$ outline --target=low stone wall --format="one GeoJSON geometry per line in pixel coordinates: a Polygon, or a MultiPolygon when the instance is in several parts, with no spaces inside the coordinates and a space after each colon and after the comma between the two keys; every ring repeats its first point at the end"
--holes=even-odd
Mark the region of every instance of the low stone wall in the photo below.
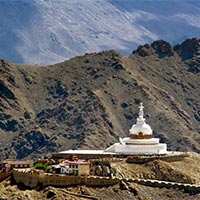
{"type": "Polygon", "coordinates": [[[123,181],[128,182],[133,182],[144,185],[152,187],[164,187],[169,189],[170,188],[179,189],[191,194],[193,194],[200,193],[200,185],[192,184],[182,183],[172,182],[156,180],[146,179],[122,179],[123,181]]]}
{"type": "Polygon", "coordinates": [[[70,176],[53,174],[39,173],[34,173],[22,171],[16,170],[13,170],[13,177],[17,184],[21,183],[28,187],[33,188],[34,188],[40,185],[44,187],[49,186],[66,186],[79,185],[98,186],[107,186],[116,184],[120,182],[120,180],[116,178],[117,179],[113,179],[109,177],[105,177],[85,176],[70,176]]]}
{"type": "Polygon", "coordinates": [[[26,186],[32,188],[36,187],[38,185],[39,181],[39,173],[30,171],[20,170],[20,171],[16,169],[13,169],[13,177],[17,184],[22,183],[26,186]]]}
{"type": "Polygon", "coordinates": [[[152,161],[156,159],[158,159],[168,162],[181,161],[185,159],[187,157],[188,157],[190,156],[186,153],[169,153],[171,154],[161,155],[132,155],[127,157],[126,162],[131,163],[141,164],[146,163],[152,161]]]}
{"type": "Polygon", "coordinates": [[[117,178],[103,177],[89,177],[84,180],[86,181],[84,185],[93,186],[108,186],[117,184],[121,181],[117,178]]]}
{"type": "Polygon", "coordinates": [[[41,185],[45,187],[46,186],[65,186],[76,185],[80,185],[81,183],[81,178],[80,178],[76,176],[71,176],[61,175],[51,174],[53,175],[46,174],[41,180],[40,178],[41,185]]]}
{"type": "Polygon", "coordinates": [[[183,160],[187,157],[189,157],[189,154],[185,153],[183,153],[176,155],[175,153],[174,155],[172,154],[168,156],[161,157],[160,159],[165,161],[168,162],[182,161],[183,160]]]}

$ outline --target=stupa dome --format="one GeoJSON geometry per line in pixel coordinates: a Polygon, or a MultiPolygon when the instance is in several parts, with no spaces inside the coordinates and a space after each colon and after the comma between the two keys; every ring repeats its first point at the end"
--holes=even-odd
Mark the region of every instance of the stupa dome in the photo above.
{"type": "Polygon", "coordinates": [[[150,126],[144,122],[145,123],[140,123],[140,124],[138,123],[132,126],[130,130],[129,131],[130,135],[133,134],[138,135],[140,132],[144,134],[142,135],[152,135],[152,130],[150,126]]]}
{"type": "Polygon", "coordinates": [[[137,119],[137,123],[133,125],[129,131],[130,138],[134,139],[139,138],[143,139],[144,138],[151,138],[152,136],[152,131],[151,127],[147,124],[145,122],[145,118],[142,116],[144,115],[143,108],[144,108],[142,104],[143,103],[140,103],[139,110],[139,117],[137,119]]]}

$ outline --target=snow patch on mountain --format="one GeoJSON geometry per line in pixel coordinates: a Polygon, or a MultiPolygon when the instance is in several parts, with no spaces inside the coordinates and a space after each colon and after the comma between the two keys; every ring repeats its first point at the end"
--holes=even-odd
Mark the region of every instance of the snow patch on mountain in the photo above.
{"type": "Polygon", "coordinates": [[[132,1],[126,0],[61,0],[20,0],[16,1],[10,0],[0,0],[0,6],[2,7],[0,15],[0,58],[6,59],[17,63],[40,64],[51,64],[63,61],[74,56],[86,53],[111,49],[115,49],[124,54],[129,54],[137,45],[147,43],[160,38],[175,42],[179,41],[188,37],[200,37],[200,29],[198,19],[200,2],[188,0],[176,1],[159,1],[143,0],[139,1],[133,0],[132,1]]]}

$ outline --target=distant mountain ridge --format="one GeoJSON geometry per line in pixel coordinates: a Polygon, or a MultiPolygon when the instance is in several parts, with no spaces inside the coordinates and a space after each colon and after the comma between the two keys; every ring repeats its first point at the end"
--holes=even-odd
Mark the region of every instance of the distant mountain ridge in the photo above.
{"type": "Polygon", "coordinates": [[[9,0],[0,0],[1,9],[0,18],[0,58],[17,63],[36,64],[41,64],[48,65],[66,60],[77,55],[105,50],[115,49],[124,55],[128,55],[135,48],[139,45],[151,42],[158,39],[164,39],[173,44],[182,41],[187,38],[196,37],[200,37],[200,25],[199,21],[200,11],[200,2],[187,0],[157,1],[150,0],[144,1],[130,0],[84,0],[61,0],[57,1],[53,0],[21,0],[17,1],[9,0]]]}
{"type": "Polygon", "coordinates": [[[161,141],[167,143],[169,150],[193,151],[200,152],[200,92],[199,88],[200,78],[200,39],[192,38],[172,47],[169,42],[159,40],[152,43],[139,46],[130,56],[123,56],[114,50],[88,54],[76,57],[64,62],[49,66],[34,66],[14,64],[1,60],[0,65],[0,138],[1,151],[0,158],[19,158],[36,157],[58,151],[69,149],[103,149],[118,141],[119,137],[128,136],[130,127],[134,124],[138,114],[139,101],[143,100],[146,122],[152,126],[154,137],[159,137],[161,141]]]}

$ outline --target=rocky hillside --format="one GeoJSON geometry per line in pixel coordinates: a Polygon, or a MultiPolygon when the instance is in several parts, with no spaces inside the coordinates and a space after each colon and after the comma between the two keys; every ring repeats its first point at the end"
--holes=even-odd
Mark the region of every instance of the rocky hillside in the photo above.
{"type": "Polygon", "coordinates": [[[138,103],[143,100],[145,108],[145,117],[154,130],[154,136],[161,138],[161,142],[167,142],[169,150],[193,151],[200,152],[200,92],[199,88],[200,78],[200,39],[189,39],[173,47],[167,42],[160,40],[148,45],[140,46],[128,57],[122,56],[114,50],[97,53],[88,54],[76,57],[65,62],[50,66],[35,66],[15,65],[3,60],[0,61],[0,132],[1,158],[14,158],[35,157],[57,151],[77,148],[88,149],[92,148],[97,149],[105,148],[115,142],[121,137],[127,136],[129,129],[136,119],[138,111],[138,103]]]}

